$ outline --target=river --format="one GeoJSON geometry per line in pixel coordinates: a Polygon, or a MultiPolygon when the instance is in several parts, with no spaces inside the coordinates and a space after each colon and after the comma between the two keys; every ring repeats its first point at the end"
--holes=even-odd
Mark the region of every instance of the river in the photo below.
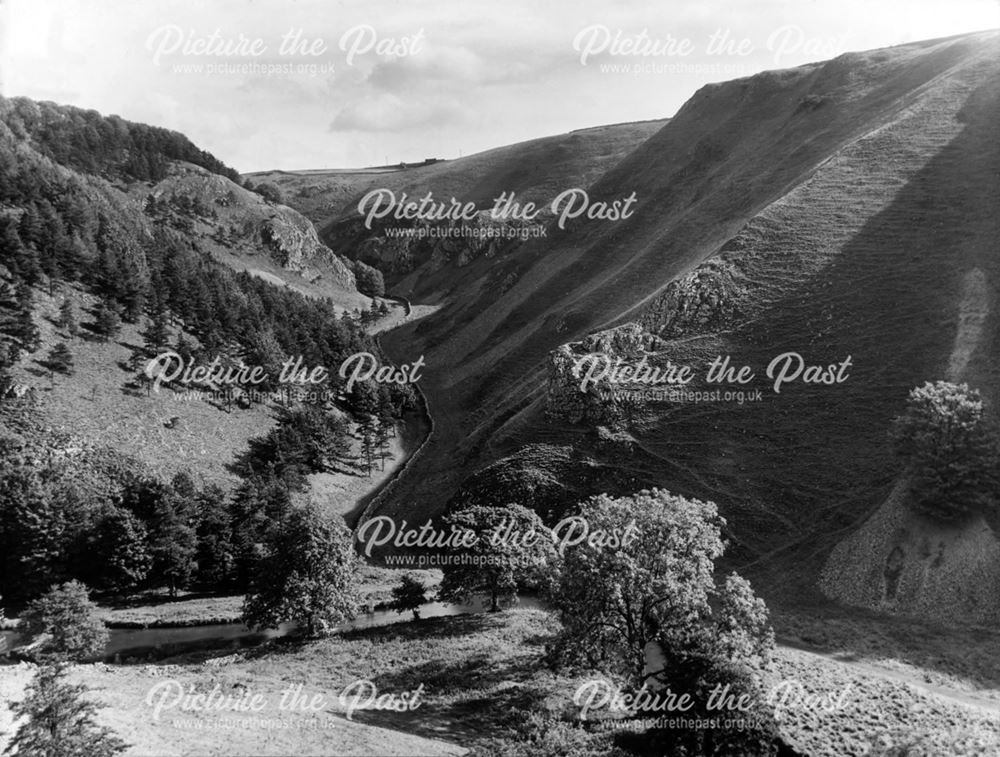
{"type": "MultiPolygon", "coordinates": [[[[297,629],[297,623],[284,623],[278,629],[252,630],[241,623],[227,623],[182,627],[159,627],[132,629],[110,628],[108,641],[102,657],[109,662],[120,662],[132,659],[144,661],[205,649],[234,648],[253,646],[270,639],[288,635],[297,629]]],[[[367,628],[411,621],[412,615],[408,612],[402,614],[389,610],[379,610],[371,613],[363,613],[353,620],[336,626],[337,631],[367,628]]],[[[427,603],[420,608],[420,617],[425,618],[477,613],[486,611],[486,603],[480,602],[461,605],[437,603],[427,603]]],[[[7,645],[0,648],[9,650],[28,641],[15,630],[0,631],[0,639],[7,645]]],[[[541,601],[532,597],[518,598],[516,607],[537,609],[542,607],[541,601]]]]}

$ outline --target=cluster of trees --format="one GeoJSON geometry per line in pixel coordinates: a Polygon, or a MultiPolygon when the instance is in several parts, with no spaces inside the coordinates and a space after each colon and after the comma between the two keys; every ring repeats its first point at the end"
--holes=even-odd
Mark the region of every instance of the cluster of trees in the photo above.
{"type": "Polygon", "coordinates": [[[164,586],[174,593],[182,589],[238,592],[247,590],[262,544],[267,542],[274,528],[293,509],[292,496],[297,484],[291,474],[283,479],[270,470],[249,477],[229,495],[213,484],[198,488],[184,472],[167,484],[127,468],[114,472],[118,482],[110,493],[84,489],[76,483],[74,470],[56,462],[41,466],[8,440],[0,440],[0,451],[5,456],[0,475],[0,594],[20,604],[40,595],[50,584],[75,579],[106,595],[121,595],[164,586]]]}
{"type": "Polygon", "coordinates": [[[893,421],[891,432],[894,451],[904,461],[909,479],[910,503],[920,513],[942,521],[958,521],[974,515],[994,513],[1000,501],[1000,439],[995,424],[985,415],[984,404],[979,392],[964,384],[937,381],[927,383],[910,391],[905,411],[893,421]]]}
{"type": "Polygon", "coordinates": [[[239,183],[239,174],[207,152],[198,148],[183,134],[158,127],[126,121],[115,115],[105,117],[95,111],[20,98],[0,99],[0,117],[17,138],[30,138],[35,148],[54,161],[82,172],[114,178],[119,177],[137,180],[157,181],[165,177],[168,162],[172,160],[186,161],[239,183]]]}
{"type": "Polygon", "coordinates": [[[306,405],[300,408],[279,410],[278,424],[265,435],[251,440],[248,449],[241,457],[237,466],[243,475],[251,478],[269,476],[288,481],[299,480],[311,473],[327,471],[335,460],[344,460],[351,450],[348,438],[348,422],[343,416],[327,412],[318,407],[306,405]]]}
{"type": "MultiPolygon", "coordinates": [[[[505,508],[474,505],[451,514],[446,525],[477,536],[452,546],[437,599],[457,603],[485,596],[495,612],[525,584],[541,589],[561,621],[561,629],[546,651],[548,664],[576,673],[600,671],[627,689],[686,694],[692,704],[683,714],[688,720],[715,719],[717,728],[672,727],[656,724],[656,713],[648,714],[653,724],[641,735],[641,753],[737,756],[775,754],[779,743],[775,722],[766,704],[761,674],[769,664],[775,641],[766,606],[747,581],[733,573],[717,584],[714,565],[724,549],[721,533],[724,523],[714,505],[653,489],[628,497],[594,496],[579,507],[592,533],[630,535],[610,548],[584,541],[556,550],[536,513],[519,506],[505,508]],[[720,691],[731,709],[719,708],[720,691]]],[[[273,627],[285,621],[301,621],[311,634],[355,614],[358,602],[352,588],[358,562],[348,533],[309,507],[292,511],[270,537],[245,603],[245,619],[252,626],[273,627]]],[[[412,611],[416,619],[427,590],[415,577],[407,574],[393,591],[392,607],[400,612],[412,611]]],[[[546,753],[528,748],[524,755],[546,753]]]]}

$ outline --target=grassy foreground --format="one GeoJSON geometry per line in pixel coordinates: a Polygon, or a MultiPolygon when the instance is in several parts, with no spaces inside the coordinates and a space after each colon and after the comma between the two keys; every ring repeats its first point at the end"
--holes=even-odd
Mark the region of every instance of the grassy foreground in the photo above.
{"type": "MultiPolygon", "coordinates": [[[[96,699],[107,705],[99,717],[132,745],[129,755],[279,755],[412,755],[491,754],[523,737],[528,714],[573,718],[573,693],[584,678],[572,678],[547,671],[540,658],[557,622],[547,613],[536,610],[513,610],[502,613],[429,619],[355,631],[310,642],[286,640],[224,656],[211,651],[169,660],[160,665],[110,666],[100,664],[75,666],[71,678],[86,684],[96,699]],[[156,710],[152,686],[170,687],[171,681],[202,694],[216,689],[232,697],[260,695],[267,706],[259,712],[156,710]],[[344,689],[359,680],[370,681],[381,694],[402,695],[422,687],[418,707],[407,711],[357,710],[347,719],[344,689]],[[298,686],[306,701],[319,695],[317,711],[280,708],[281,693],[298,686]]],[[[792,680],[810,694],[838,695],[846,690],[841,709],[825,713],[801,704],[787,704],[778,717],[787,742],[804,753],[816,755],[881,754],[878,749],[922,740],[924,750],[912,754],[995,754],[1000,745],[997,712],[961,704],[900,681],[890,680],[868,668],[791,649],[781,649],[768,676],[770,687],[792,680]]],[[[33,670],[28,664],[0,668],[0,693],[4,700],[20,698],[33,670]]],[[[9,731],[9,712],[0,712],[0,730],[9,731]]],[[[595,733],[582,739],[599,742],[607,737],[595,733]]]]}

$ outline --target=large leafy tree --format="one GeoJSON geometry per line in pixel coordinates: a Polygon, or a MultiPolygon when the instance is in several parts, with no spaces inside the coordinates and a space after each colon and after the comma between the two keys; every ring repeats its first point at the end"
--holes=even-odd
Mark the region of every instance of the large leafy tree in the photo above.
{"type": "Polygon", "coordinates": [[[591,663],[640,673],[643,666],[643,647],[658,633],[654,628],[685,630],[694,628],[694,621],[710,612],[709,599],[714,587],[714,561],[724,552],[720,532],[722,521],[714,504],[672,495],[656,489],[627,497],[595,496],[582,505],[580,514],[591,532],[629,534],[626,547],[602,548],[583,543],[567,548],[558,564],[553,599],[564,624],[563,641],[567,652],[591,663]]]}
{"type": "Polygon", "coordinates": [[[996,431],[985,415],[984,404],[979,392],[963,385],[938,380],[911,390],[904,413],[893,421],[891,436],[895,451],[907,463],[912,507],[921,513],[945,521],[955,521],[973,514],[987,512],[995,508],[1000,497],[1000,447],[996,431]]]}
{"type": "Polygon", "coordinates": [[[97,724],[95,718],[97,706],[83,697],[87,689],[81,684],[70,684],[65,679],[66,671],[63,665],[46,665],[39,668],[35,678],[28,686],[25,699],[9,706],[15,717],[23,721],[4,751],[4,755],[18,755],[22,757],[110,757],[124,751],[128,746],[109,729],[97,724]]]}
{"type": "Polygon", "coordinates": [[[77,581],[71,581],[53,587],[45,594],[29,603],[21,618],[25,631],[34,636],[43,635],[47,637],[39,648],[39,658],[61,662],[84,660],[101,655],[108,641],[108,632],[99,614],[97,606],[90,600],[87,586],[77,581]]]}
{"type": "Polygon", "coordinates": [[[309,505],[292,511],[279,529],[273,534],[255,571],[250,591],[245,600],[243,614],[245,623],[251,627],[274,628],[283,622],[294,621],[303,624],[307,634],[312,636],[325,625],[332,625],[355,616],[358,608],[357,578],[358,560],[353,547],[352,535],[343,524],[330,521],[313,506],[309,505]]]}
{"type": "Polygon", "coordinates": [[[536,513],[520,505],[497,507],[474,505],[457,511],[446,518],[446,524],[457,533],[472,533],[468,540],[455,540],[446,555],[447,561],[443,568],[443,578],[439,591],[439,600],[464,604],[478,597],[488,598],[491,612],[500,611],[502,604],[515,597],[519,585],[527,583],[537,584],[543,575],[554,552],[551,536],[536,513]]]}
{"type": "Polygon", "coordinates": [[[636,687],[669,688],[673,693],[690,695],[693,705],[686,718],[740,718],[760,723],[760,728],[651,730],[645,737],[654,753],[737,755],[773,754],[775,733],[763,700],[759,672],[767,665],[774,643],[766,607],[746,581],[733,573],[720,588],[714,580],[714,562],[723,552],[721,529],[724,524],[714,505],[655,489],[620,498],[599,495],[582,504],[581,514],[592,534],[619,535],[618,542],[594,539],[568,547],[556,565],[550,596],[564,626],[549,654],[554,664],[580,664],[623,677],[636,687]],[[744,697],[748,709],[733,713],[715,711],[710,703],[712,692],[727,685],[734,700],[744,697]]]}

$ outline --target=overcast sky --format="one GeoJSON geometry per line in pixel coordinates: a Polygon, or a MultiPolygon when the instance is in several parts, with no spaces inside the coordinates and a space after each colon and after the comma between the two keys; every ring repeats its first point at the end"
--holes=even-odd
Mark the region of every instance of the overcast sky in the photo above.
{"type": "Polygon", "coordinates": [[[588,126],[671,116],[701,84],[832,57],[838,54],[1000,26],[1000,0],[647,0],[628,2],[585,0],[365,0],[222,0],[209,3],[183,0],[0,0],[0,92],[86,107],[181,131],[239,171],[362,166],[459,155],[588,126]]]}

